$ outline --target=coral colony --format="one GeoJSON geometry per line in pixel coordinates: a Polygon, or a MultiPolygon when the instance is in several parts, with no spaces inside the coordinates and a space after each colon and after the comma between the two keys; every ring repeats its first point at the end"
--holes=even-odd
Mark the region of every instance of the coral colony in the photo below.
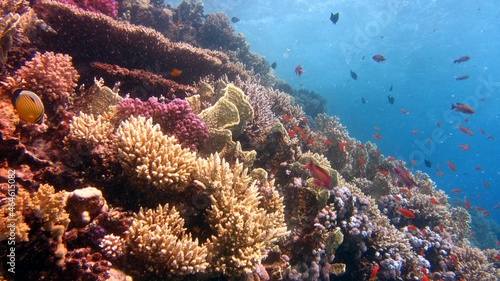
{"type": "Polygon", "coordinates": [[[275,77],[272,69],[263,58],[250,52],[244,37],[235,34],[228,17],[220,13],[204,16],[202,3],[184,2],[177,8],[156,6],[145,2],[104,0],[98,1],[39,1],[5,0],[1,4],[0,35],[0,107],[1,183],[0,228],[1,254],[0,280],[499,280],[499,250],[480,250],[469,246],[469,213],[465,208],[450,205],[447,195],[438,189],[425,173],[409,173],[403,162],[383,155],[372,142],[364,144],[350,137],[337,118],[326,115],[321,97],[314,92],[296,91],[275,77]],[[22,119],[10,96],[18,89],[34,92],[43,104],[42,115],[22,119]]]}

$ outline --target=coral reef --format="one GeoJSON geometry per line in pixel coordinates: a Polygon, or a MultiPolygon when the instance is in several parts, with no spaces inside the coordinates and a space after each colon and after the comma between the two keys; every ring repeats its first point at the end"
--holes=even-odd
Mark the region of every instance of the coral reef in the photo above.
{"type": "Polygon", "coordinates": [[[188,149],[182,148],[175,137],[168,137],[161,132],[159,125],[154,125],[151,118],[147,119],[140,116],[136,118],[132,116],[128,120],[121,123],[116,133],[116,146],[118,158],[121,162],[123,167],[134,177],[154,186],[159,189],[180,189],[184,188],[194,170],[194,164],[196,155],[188,149]]]}
{"type": "Polygon", "coordinates": [[[95,12],[104,14],[113,18],[116,18],[118,11],[118,5],[117,1],[113,0],[89,0],[85,1],[65,0],[58,0],[58,2],[75,6],[87,11],[95,12]]]}

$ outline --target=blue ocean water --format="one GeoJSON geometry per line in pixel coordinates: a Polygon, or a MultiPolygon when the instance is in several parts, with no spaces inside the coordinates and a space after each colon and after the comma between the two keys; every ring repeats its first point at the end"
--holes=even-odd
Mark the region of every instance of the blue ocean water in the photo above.
{"type": "MultiPolygon", "coordinates": [[[[305,89],[316,92],[328,100],[328,114],[338,116],[351,135],[363,142],[370,141],[376,143],[383,155],[403,160],[412,171],[420,170],[430,175],[438,188],[447,191],[451,201],[462,205],[466,197],[472,204],[471,214],[500,222],[500,196],[500,151],[498,143],[500,136],[499,116],[500,102],[500,8],[496,0],[474,1],[405,1],[393,0],[371,1],[314,1],[294,0],[266,1],[262,0],[246,1],[242,0],[228,1],[204,0],[205,14],[220,11],[240,19],[234,26],[237,32],[242,33],[251,46],[251,51],[265,56],[269,63],[277,62],[276,75],[297,89],[305,89]],[[459,102],[467,104],[475,108],[476,114],[468,115],[450,110],[450,104],[459,102]],[[382,54],[387,60],[381,63],[375,62],[371,57],[376,54],[382,54]],[[470,129],[475,134],[471,137],[457,129],[459,125],[470,129]],[[329,20],[331,11],[340,15],[336,26],[329,20]],[[294,68],[300,64],[306,72],[299,77],[295,75],[294,68]],[[461,63],[452,63],[461,56],[470,56],[471,60],[461,63]],[[478,206],[489,211],[489,217],[473,209],[478,206]],[[351,79],[350,70],[359,75],[357,80],[351,79]],[[468,79],[457,81],[455,77],[470,75],[468,79]],[[392,106],[388,101],[388,94],[396,99],[392,106]],[[424,158],[433,163],[431,168],[424,165],[424,158]],[[454,163],[456,171],[449,169],[448,161],[454,163]],[[459,145],[469,145],[469,150],[460,149],[459,145]],[[379,140],[373,137],[377,132],[383,137],[379,140]],[[453,193],[452,189],[460,189],[461,193],[453,193]],[[409,114],[401,113],[404,108],[409,114]]],[[[167,1],[166,3],[176,6],[183,1],[167,1]]]]}

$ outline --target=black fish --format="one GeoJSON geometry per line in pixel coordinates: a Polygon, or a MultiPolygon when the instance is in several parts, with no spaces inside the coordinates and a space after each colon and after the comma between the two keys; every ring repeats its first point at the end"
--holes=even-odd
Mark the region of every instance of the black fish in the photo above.
{"type": "Polygon", "coordinates": [[[356,73],[351,70],[350,73],[350,74],[352,78],[352,79],[357,80],[358,77],[356,73]]]}
{"type": "Polygon", "coordinates": [[[388,98],[388,100],[391,105],[395,103],[394,102],[395,100],[393,96],[389,95],[388,98]]]}
{"type": "Polygon", "coordinates": [[[333,23],[333,24],[337,25],[336,24],[339,18],[339,13],[333,14],[333,13],[332,11],[330,18],[330,19],[333,23]]]}
{"type": "Polygon", "coordinates": [[[272,70],[273,69],[276,69],[277,65],[276,61],[275,63],[274,61],[271,65],[272,70]]]}
{"type": "Polygon", "coordinates": [[[393,85],[391,85],[389,91],[392,91],[393,89],[393,85]]]}
{"type": "Polygon", "coordinates": [[[236,23],[240,21],[240,19],[239,18],[235,16],[236,17],[232,17],[231,20],[231,22],[236,23]]]}
{"type": "Polygon", "coordinates": [[[424,161],[426,167],[431,168],[432,166],[432,162],[426,159],[424,161]]]}
{"type": "Polygon", "coordinates": [[[363,97],[362,96],[361,100],[364,105],[366,102],[367,102],[365,98],[363,97]]]}

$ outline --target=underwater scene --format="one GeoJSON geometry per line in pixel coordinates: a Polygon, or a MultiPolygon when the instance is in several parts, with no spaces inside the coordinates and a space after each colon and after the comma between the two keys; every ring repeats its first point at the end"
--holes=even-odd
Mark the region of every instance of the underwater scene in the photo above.
{"type": "Polygon", "coordinates": [[[498,148],[500,96],[500,6],[495,0],[463,1],[400,1],[208,0],[0,0],[0,280],[217,281],[339,280],[344,281],[500,281],[500,152],[498,148]]]}

